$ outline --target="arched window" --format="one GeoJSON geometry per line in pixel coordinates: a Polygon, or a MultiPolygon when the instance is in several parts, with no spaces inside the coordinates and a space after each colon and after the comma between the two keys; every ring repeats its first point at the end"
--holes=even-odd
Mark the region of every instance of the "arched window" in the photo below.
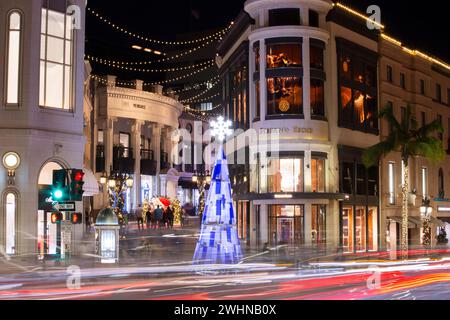
{"type": "Polygon", "coordinates": [[[439,193],[439,197],[441,198],[445,198],[445,194],[444,179],[444,175],[442,167],[440,170],[439,168],[438,182],[439,186],[438,187],[439,193]]]}
{"type": "Polygon", "coordinates": [[[16,194],[10,192],[6,194],[5,201],[5,222],[6,248],[6,254],[11,255],[16,254],[16,228],[17,206],[17,199],[16,194]]]}
{"type": "Polygon", "coordinates": [[[8,16],[7,23],[8,23],[7,28],[8,32],[7,43],[6,78],[6,104],[19,104],[19,89],[20,73],[21,65],[20,67],[21,45],[21,34],[22,16],[20,12],[16,11],[12,11],[8,16]]]}

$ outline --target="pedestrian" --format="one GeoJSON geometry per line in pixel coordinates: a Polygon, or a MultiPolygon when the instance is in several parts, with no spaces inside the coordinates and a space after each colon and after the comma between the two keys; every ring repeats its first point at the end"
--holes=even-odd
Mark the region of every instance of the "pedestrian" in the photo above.
{"type": "Polygon", "coordinates": [[[174,213],[172,208],[170,207],[172,206],[168,206],[167,209],[166,213],[167,217],[167,227],[171,229],[173,229],[174,219],[174,213]]]}
{"type": "Polygon", "coordinates": [[[143,209],[140,203],[135,211],[136,219],[137,217],[138,230],[144,229],[144,222],[143,213],[143,209]]]}
{"type": "Polygon", "coordinates": [[[149,210],[145,213],[146,221],[146,226],[147,230],[151,228],[152,226],[152,213],[149,208],[149,210]]]}
{"type": "Polygon", "coordinates": [[[186,212],[185,208],[182,208],[181,213],[180,221],[181,223],[181,227],[184,227],[186,222],[186,212]]]}
{"type": "MultiPolygon", "coordinates": [[[[162,226],[164,215],[163,211],[160,207],[160,205],[158,205],[154,212],[155,224],[158,224],[159,226],[160,229],[162,226]]],[[[156,228],[156,225],[155,226],[156,228]]]]}

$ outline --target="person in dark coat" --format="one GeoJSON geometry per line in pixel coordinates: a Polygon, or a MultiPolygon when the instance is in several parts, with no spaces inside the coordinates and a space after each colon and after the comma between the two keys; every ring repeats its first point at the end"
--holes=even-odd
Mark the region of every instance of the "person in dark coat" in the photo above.
{"type": "Polygon", "coordinates": [[[163,217],[164,219],[163,215],[164,215],[163,211],[160,207],[160,205],[158,205],[154,212],[155,220],[159,226],[160,229],[162,227],[163,217]]]}

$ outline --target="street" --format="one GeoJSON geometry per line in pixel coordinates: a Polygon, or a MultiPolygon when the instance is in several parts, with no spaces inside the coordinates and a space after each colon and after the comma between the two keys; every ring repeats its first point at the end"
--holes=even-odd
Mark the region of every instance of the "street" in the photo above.
{"type": "Polygon", "coordinates": [[[23,263],[3,260],[1,264],[0,299],[85,300],[113,299],[122,300],[262,300],[355,300],[376,299],[391,300],[450,299],[450,251],[441,249],[428,252],[426,257],[421,250],[411,250],[408,262],[386,259],[386,252],[350,260],[335,255],[314,257],[308,261],[299,261],[280,254],[276,247],[266,252],[246,254],[242,263],[235,265],[192,265],[192,255],[198,235],[195,225],[185,229],[139,231],[131,227],[127,239],[120,241],[123,248],[120,265],[102,265],[95,262],[95,257],[63,262],[58,265],[53,262],[23,263]]]}

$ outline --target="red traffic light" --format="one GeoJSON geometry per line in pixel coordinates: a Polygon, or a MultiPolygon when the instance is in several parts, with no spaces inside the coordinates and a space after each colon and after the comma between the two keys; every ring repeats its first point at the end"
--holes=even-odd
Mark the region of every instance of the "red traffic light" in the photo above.
{"type": "Polygon", "coordinates": [[[62,218],[62,213],[58,212],[53,212],[51,215],[51,223],[55,224],[61,222],[63,217],[62,218]]]}
{"type": "Polygon", "coordinates": [[[72,213],[71,216],[71,220],[72,224],[81,224],[82,222],[82,214],[80,213],[72,213]]]}
{"type": "Polygon", "coordinates": [[[73,179],[75,179],[73,180],[79,182],[83,181],[84,175],[85,175],[83,171],[76,171],[73,179]]]}

